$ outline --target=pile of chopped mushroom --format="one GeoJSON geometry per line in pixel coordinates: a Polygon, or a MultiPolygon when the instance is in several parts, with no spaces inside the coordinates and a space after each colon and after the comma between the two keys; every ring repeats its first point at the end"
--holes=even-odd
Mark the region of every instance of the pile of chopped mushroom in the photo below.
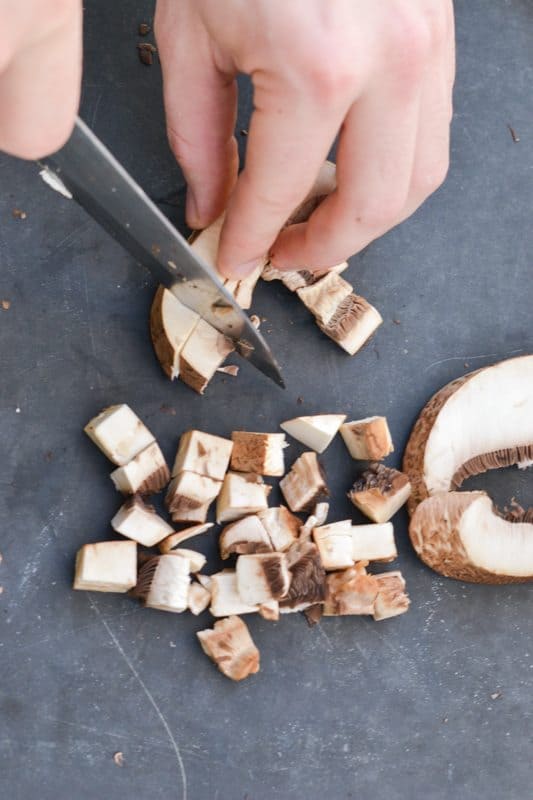
{"type": "MultiPolygon", "coordinates": [[[[280,271],[272,267],[266,256],[263,263],[244,279],[238,281],[221,278],[221,282],[242,308],[247,310],[251,307],[253,292],[260,278],[266,281],[280,280],[286,288],[295,293],[313,315],[320,330],[351,355],[357,354],[383,321],[379,312],[362,297],[354,293],[352,285],[340,275],[349,265],[345,262],[327,271],[280,271]]],[[[230,375],[236,376],[235,365],[221,366],[234,349],[232,341],[211,326],[183,304],[169,291],[160,286],[157,291],[151,308],[150,329],[154,350],[164,372],[172,380],[178,378],[202,395],[216,371],[223,371],[230,375]]],[[[335,164],[325,162],[308,196],[287,221],[287,225],[305,221],[325,196],[334,191],[336,186],[335,164]]],[[[220,234],[224,219],[224,214],[211,225],[191,238],[191,247],[215,272],[220,234]]]]}
{"type": "Polygon", "coordinates": [[[326,476],[318,458],[340,430],[353,458],[383,459],[393,448],[385,417],[378,417],[346,423],[344,414],[331,414],[303,417],[284,422],[281,428],[313,450],[304,452],[285,475],[285,433],[233,432],[231,440],[194,429],[182,434],[171,473],[151,432],[126,404],[106,408],[85,427],[86,433],[117,467],[111,474],[114,486],[127,498],[111,521],[111,527],[125,539],[84,545],[77,554],[74,589],[130,593],[148,607],[174,613],[190,611],[196,616],[207,609],[218,620],[213,627],[196,633],[203,649],[225,676],[238,681],[259,670],[259,653],[241,616],[254,613],[276,622],[282,614],[303,611],[311,625],[323,616],[368,615],[380,621],[406,612],[410,603],[400,571],[368,574],[368,562],[390,562],[398,556],[390,517],[409,496],[408,478],[374,461],[348,495],[374,523],[355,526],[350,519],[328,523],[329,493],[326,476]],[[203,573],[206,557],[183,543],[211,531],[215,524],[206,521],[211,504],[216,501],[216,523],[223,526],[218,539],[222,562],[235,557],[234,565],[210,575],[203,573]],[[281,477],[279,485],[287,506],[268,507],[270,488],[263,477],[281,477]],[[144,498],[166,488],[165,505],[177,531],[144,498]],[[158,547],[159,553],[137,549],[158,547]],[[297,514],[307,513],[305,522],[297,514]]]}

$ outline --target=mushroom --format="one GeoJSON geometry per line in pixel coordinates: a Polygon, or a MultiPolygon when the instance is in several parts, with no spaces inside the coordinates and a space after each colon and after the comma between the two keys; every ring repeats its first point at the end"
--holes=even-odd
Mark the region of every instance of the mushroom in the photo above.
{"type": "MultiPolygon", "coordinates": [[[[165,499],[165,505],[171,514],[174,521],[178,521],[191,519],[187,514],[191,511],[208,508],[210,504],[218,495],[222,486],[222,482],[192,472],[184,471],[172,479],[169,485],[165,499]]],[[[205,522],[205,516],[197,521],[205,522]]]]}
{"type": "Polygon", "coordinates": [[[108,407],[95,417],[85,426],[84,431],[106,456],[117,466],[124,466],[129,462],[139,453],[155,441],[155,438],[128,405],[122,404],[108,407]]]}
{"type": "Polygon", "coordinates": [[[155,510],[152,506],[145,504],[139,495],[135,495],[128,499],[111,520],[111,525],[115,531],[128,538],[133,540],[146,547],[151,547],[157,544],[166,537],[173,533],[173,529],[165,520],[158,516],[155,510]]]}
{"type": "Polygon", "coordinates": [[[272,507],[258,513],[258,518],[266,531],[273,550],[280,552],[284,552],[294,543],[298,536],[301,525],[301,520],[293,514],[284,506],[272,507]]]}
{"type": "Polygon", "coordinates": [[[210,576],[211,578],[211,600],[210,613],[216,617],[223,617],[235,614],[241,614],[254,613],[258,611],[258,606],[246,604],[241,597],[238,588],[236,571],[232,569],[226,569],[210,576]]]}
{"type": "Polygon", "coordinates": [[[248,432],[235,430],[232,434],[233,449],[231,455],[231,466],[232,470],[268,476],[281,476],[285,473],[283,449],[288,446],[284,434],[248,432]]]}
{"type": "Polygon", "coordinates": [[[341,521],[313,528],[313,537],[319,551],[323,566],[328,571],[348,568],[352,566],[354,561],[353,556],[352,524],[350,519],[341,521]]]}
{"type": "Polygon", "coordinates": [[[359,351],[383,321],[379,312],[362,297],[355,294],[349,294],[339,305],[326,323],[318,323],[321,330],[330,338],[338,344],[347,352],[352,355],[359,351]]]}
{"type": "Polygon", "coordinates": [[[354,505],[368,517],[378,524],[388,521],[408,499],[411,491],[411,485],[408,478],[404,473],[374,461],[354,484],[348,496],[354,505]]]}
{"type": "Polygon", "coordinates": [[[180,302],[174,294],[160,285],[152,303],[150,318],[150,330],[153,346],[160,365],[167,376],[172,380],[179,376],[180,366],[180,355],[187,340],[193,332],[200,319],[199,315],[180,302]]]}
{"type": "Polygon", "coordinates": [[[176,477],[183,471],[191,472],[211,478],[218,481],[222,481],[228,468],[233,445],[230,440],[197,430],[189,430],[181,436],[172,472],[172,477],[176,477]]]}
{"type": "Polygon", "coordinates": [[[290,509],[294,512],[310,510],[317,502],[329,496],[329,491],[326,484],[324,472],[319,462],[315,452],[305,452],[294,462],[288,474],[278,483],[290,509]]]}
{"type": "Polygon", "coordinates": [[[325,415],[303,416],[288,420],[280,424],[281,428],[298,441],[309,447],[319,453],[321,453],[328,447],[346,418],[345,414],[323,414],[325,415]]]}
{"type": "Polygon", "coordinates": [[[240,596],[244,602],[250,605],[260,605],[271,600],[280,600],[285,597],[289,588],[290,576],[284,553],[269,553],[242,555],[237,558],[236,566],[237,588],[240,596]]]}
{"type": "Polygon", "coordinates": [[[257,515],[250,515],[228,525],[223,529],[219,539],[220,552],[222,560],[226,560],[232,554],[246,554],[270,552],[274,549],[264,526],[257,515]]]}
{"type": "Polygon", "coordinates": [[[417,507],[411,519],[409,530],[412,543],[419,557],[430,567],[445,576],[464,581],[495,584],[533,581],[533,522],[510,521],[498,515],[489,496],[483,492],[439,492],[422,501],[417,507]]]}
{"type": "Polygon", "coordinates": [[[205,533],[213,527],[213,523],[205,523],[203,524],[193,525],[180,532],[173,532],[169,535],[159,542],[159,551],[164,554],[171,552],[186,540],[205,533]]]}
{"type": "Polygon", "coordinates": [[[366,573],[366,562],[360,562],[354,566],[340,572],[335,572],[327,576],[327,595],[323,611],[324,616],[361,615],[373,615],[374,607],[379,590],[379,584],[375,577],[366,573]]]}
{"type": "Polygon", "coordinates": [[[190,583],[188,591],[188,609],[196,616],[202,613],[209,605],[211,597],[210,591],[199,583],[190,583]]]}
{"type": "Polygon", "coordinates": [[[228,355],[234,350],[233,342],[210,325],[201,318],[184,345],[180,355],[179,378],[200,394],[204,394],[207,385],[228,355]]]}
{"type": "Polygon", "coordinates": [[[403,467],[412,482],[413,490],[408,509],[411,514],[419,502],[436,492],[458,489],[466,478],[494,468],[515,465],[524,468],[533,464],[533,354],[510,359],[466,375],[451,382],[433,396],[422,411],[413,429],[404,454],[403,467]]]}
{"type": "Polygon", "coordinates": [[[316,282],[296,290],[298,297],[311,312],[319,324],[327,325],[341,302],[352,293],[353,286],[335,272],[328,272],[316,282]]]}
{"type": "Polygon", "coordinates": [[[135,586],[137,578],[137,544],[133,541],[106,541],[85,545],[77,552],[73,588],[79,590],[126,593],[135,586]]]}
{"type": "Polygon", "coordinates": [[[181,497],[178,507],[170,513],[172,521],[178,523],[197,523],[201,524],[205,523],[212,501],[208,501],[204,503],[197,504],[197,501],[190,500],[185,497],[181,497]]]}
{"type": "Polygon", "coordinates": [[[176,548],[171,551],[170,555],[174,555],[180,557],[188,559],[189,563],[189,571],[192,573],[197,573],[205,566],[207,559],[203,554],[197,551],[186,548],[176,548]]]}
{"type": "Polygon", "coordinates": [[[351,529],[352,543],[352,557],[354,562],[361,561],[377,561],[388,562],[397,558],[397,551],[394,536],[394,531],[392,523],[386,522],[380,524],[358,525],[353,525],[351,529]]]}
{"type": "Polygon", "coordinates": [[[381,416],[372,416],[367,418],[346,423],[340,426],[340,433],[353,459],[360,460],[369,460],[376,461],[381,460],[394,451],[392,440],[386,418],[381,416]]]}
{"type": "Polygon", "coordinates": [[[239,681],[250,675],[258,672],[260,667],[260,655],[244,622],[237,616],[230,616],[229,618],[217,621],[212,629],[206,629],[196,633],[203,650],[225,676],[235,681],[239,681]]]}
{"type": "Polygon", "coordinates": [[[391,572],[373,575],[378,584],[378,593],[374,603],[373,618],[377,621],[390,618],[405,613],[408,609],[411,601],[405,591],[405,581],[400,571],[391,572]]]}
{"type": "Polygon", "coordinates": [[[325,525],[329,511],[329,503],[321,502],[322,503],[317,503],[312,514],[307,519],[303,526],[301,526],[299,533],[299,540],[302,541],[310,537],[314,528],[325,525]]]}
{"type": "Polygon", "coordinates": [[[330,268],[311,271],[303,269],[296,271],[285,271],[276,269],[269,263],[264,267],[261,274],[261,278],[268,282],[278,280],[282,282],[289,291],[294,292],[304,287],[311,286],[317,282],[328,273],[342,274],[349,266],[347,262],[343,262],[330,268]]]}
{"type": "Polygon", "coordinates": [[[244,474],[233,472],[228,472],[225,477],[217,501],[216,517],[217,523],[231,522],[244,516],[258,512],[267,507],[267,499],[272,487],[264,483],[261,476],[252,473],[244,474]]]}
{"type": "Polygon", "coordinates": [[[190,563],[188,559],[178,555],[171,554],[155,556],[147,561],[140,569],[137,582],[133,594],[144,602],[144,606],[174,613],[180,613],[186,610],[188,606],[188,595],[190,580],[190,563]]]}
{"type": "Polygon", "coordinates": [[[287,555],[290,575],[290,584],[286,596],[280,603],[280,608],[282,612],[288,609],[297,610],[302,610],[310,605],[324,602],[326,595],[326,575],[317,546],[310,542],[303,542],[293,546],[287,555]]]}
{"type": "Polygon", "coordinates": [[[112,480],[116,488],[124,494],[150,494],[160,492],[168,483],[170,479],[170,472],[158,444],[154,441],[123,466],[119,467],[110,474],[112,480]]]}
{"type": "Polygon", "coordinates": [[[205,588],[211,593],[212,581],[212,576],[200,573],[196,573],[195,576],[196,580],[205,588]]]}
{"type": "Polygon", "coordinates": [[[262,618],[268,621],[278,621],[280,612],[279,603],[277,600],[270,600],[259,605],[258,612],[262,618]]]}

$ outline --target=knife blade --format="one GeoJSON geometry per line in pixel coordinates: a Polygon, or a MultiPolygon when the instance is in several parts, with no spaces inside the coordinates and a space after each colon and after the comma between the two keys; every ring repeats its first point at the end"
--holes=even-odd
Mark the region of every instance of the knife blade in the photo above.
{"type": "Polygon", "coordinates": [[[60,150],[39,162],[43,170],[43,178],[55,188],[74,199],[119,242],[138,261],[148,268],[159,283],[163,284],[185,305],[196,312],[207,322],[232,340],[241,356],[283,388],[284,384],[279,367],[267,344],[210,266],[197,256],[185,239],[84,122],[78,117],[71,137],[60,150]]]}

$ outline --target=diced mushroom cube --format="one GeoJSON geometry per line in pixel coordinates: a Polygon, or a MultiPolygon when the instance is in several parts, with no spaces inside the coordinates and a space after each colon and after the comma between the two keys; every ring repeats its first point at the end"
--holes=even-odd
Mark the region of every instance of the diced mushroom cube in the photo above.
{"type": "Polygon", "coordinates": [[[181,436],[171,477],[175,477],[184,471],[196,473],[218,481],[222,481],[228,468],[233,445],[229,440],[196,430],[190,430],[181,436]]]}
{"type": "Polygon", "coordinates": [[[350,520],[345,520],[334,523],[331,523],[323,526],[317,527],[313,530],[313,537],[319,551],[323,566],[327,571],[343,569],[347,568],[353,565],[352,525],[350,520]]]}
{"type": "Polygon", "coordinates": [[[188,592],[188,609],[196,616],[202,613],[209,605],[211,597],[210,591],[199,583],[191,583],[188,592]]]}
{"type": "Polygon", "coordinates": [[[210,325],[201,318],[187,340],[180,354],[179,378],[201,395],[218,368],[229,354],[234,350],[233,342],[210,325]]]}
{"type": "MultiPolygon", "coordinates": [[[[189,516],[189,513],[199,509],[203,510],[205,506],[209,506],[219,493],[223,483],[191,472],[184,471],[171,480],[165,499],[165,504],[175,522],[175,516],[179,521],[196,520],[199,518],[189,516]]],[[[205,517],[200,517],[199,521],[205,521],[205,517]]]]}
{"type": "Polygon", "coordinates": [[[379,586],[375,576],[367,574],[364,566],[366,562],[340,572],[331,573],[327,577],[327,595],[324,607],[324,616],[355,615],[372,615],[374,611],[374,605],[378,594],[379,586]]]}
{"type": "Polygon", "coordinates": [[[290,470],[280,482],[279,486],[289,507],[293,512],[311,510],[316,503],[329,495],[324,473],[315,452],[305,452],[295,461],[290,470]]]}
{"type": "Polygon", "coordinates": [[[268,552],[273,550],[271,542],[263,524],[256,515],[249,515],[226,526],[223,530],[219,539],[219,544],[221,557],[224,561],[233,553],[244,554],[268,552]]]}
{"type": "Polygon", "coordinates": [[[368,340],[383,321],[378,311],[363,298],[354,294],[350,294],[338,306],[335,312],[325,324],[318,323],[322,331],[351,355],[355,354],[368,340]]]}
{"type": "Polygon", "coordinates": [[[137,579],[137,546],[135,541],[105,541],[92,544],[86,544],[77,552],[73,589],[80,590],[125,593],[134,587],[137,579]]]}
{"type": "Polygon", "coordinates": [[[368,468],[354,484],[348,496],[355,506],[376,523],[382,523],[388,521],[406,502],[411,492],[411,485],[407,476],[401,472],[376,462],[371,464],[368,468]]]}
{"type": "Polygon", "coordinates": [[[281,600],[288,592],[290,581],[290,575],[284,555],[279,553],[265,553],[261,554],[240,555],[236,564],[237,588],[241,599],[250,605],[260,605],[271,600],[281,600]]]}
{"type": "Polygon", "coordinates": [[[127,464],[114,470],[110,476],[116,488],[124,494],[148,494],[157,493],[165,487],[170,479],[170,473],[162,453],[157,443],[153,443],[139,453],[127,464]]]}
{"type": "Polygon", "coordinates": [[[301,525],[301,520],[293,514],[284,506],[277,507],[272,507],[258,513],[258,518],[266,531],[271,543],[273,550],[280,552],[286,552],[298,537],[301,525]]]}
{"type": "Polygon", "coordinates": [[[218,523],[230,522],[247,515],[255,513],[267,508],[267,499],[272,487],[264,483],[259,475],[253,474],[243,474],[232,472],[227,472],[217,502],[216,518],[218,523]]]}
{"type": "Polygon", "coordinates": [[[241,614],[254,613],[258,611],[258,605],[248,605],[241,597],[238,588],[236,571],[227,569],[215,574],[211,575],[211,600],[210,613],[216,617],[220,617],[229,616],[235,614],[241,614]]]}
{"type": "Polygon", "coordinates": [[[328,272],[315,283],[296,290],[299,298],[321,324],[327,324],[336,311],[338,306],[346,297],[352,293],[353,286],[335,272],[328,272]]]}
{"type": "Polygon", "coordinates": [[[381,460],[394,451],[392,440],[386,418],[381,416],[373,416],[367,418],[346,423],[340,426],[340,433],[353,459],[360,460],[381,460]]]}
{"type": "Polygon", "coordinates": [[[285,434],[236,431],[232,433],[233,449],[231,457],[231,468],[236,471],[269,476],[282,476],[285,470],[284,465],[284,455],[283,451],[286,446],[285,434]]]}
{"type": "Polygon", "coordinates": [[[400,571],[391,572],[379,574],[374,576],[378,584],[378,592],[374,606],[374,619],[378,621],[393,617],[405,613],[408,609],[411,601],[405,591],[405,581],[400,571]]]}
{"type": "Polygon", "coordinates": [[[144,601],[147,607],[174,613],[180,613],[186,610],[188,606],[188,593],[190,581],[190,561],[180,555],[171,554],[156,556],[147,561],[141,568],[134,594],[144,601]]]}
{"type": "Polygon", "coordinates": [[[394,560],[397,556],[397,551],[394,536],[394,531],[392,523],[387,522],[381,524],[359,525],[352,526],[351,530],[352,538],[352,553],[353,561],[381,561],[386,562],[394,560]]]}
{"type": "Polygon", "coordinates": [[[229,618],[216,622],[213,629],[202,630],[197,633],[202,649],[215,664],[223,674],[233,680],[238,681],[258,672],[260,665],[260,657],[257,649],[244,622],[236,616],[230,616],[229,618]]]}
{"type": "Polygon", "coordinates": [[[329,445],[335,436],[346,417],[344,414],[322,414],[324,415],[306,416],[298,417],[281,423],[280,427],[297,440],[321,454],[329,445]]]}
{"type": "Polygon", "coordinates": [[[126,464],[155,440],[155,438],[128,405],[122,404],[108,407],[88,423],[84,429],[86,433],[91,439],[110,460],[119,467],[126,464]]]}
{"type": "Polygon", "coordinates": [[[173,528],[163,519],[157,515],[153,507],[145,504],[140,496],[135,495],[124,504],[111,520],[111,525],[115,531],[128,538],[133,540],[146,547],[152,547],[173,532],[173,528]]]}

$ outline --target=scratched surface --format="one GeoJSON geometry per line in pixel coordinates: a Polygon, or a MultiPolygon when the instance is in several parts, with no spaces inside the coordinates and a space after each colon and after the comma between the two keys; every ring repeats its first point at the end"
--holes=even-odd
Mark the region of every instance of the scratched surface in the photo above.
{"type": "MultiPolygon", "coordinates": [[[[527,0],[463,0],[457,3],[459,64],[451,173],[445,186],[414,218],[351,261],[350,279],[382,311],[385,321],[372,343],[352,361],[325,339],[296,300],[275,284],[259,289],[255,310],[268,319],[263,328],[283,367],[289,389],[284,393],[244,367],[237,381],[219,376],[201,402],[185,387],[165,381],[153,356],[146,329],[154,283],[83,212],[42,185],[31,165],[0,156],[0,298],[12,301],[8,311],[0,311],[0,585],[0,796],[14,800],[118,800],[147,797],[198,800],[407,799],[520,800],[531,796],[533,621],[530,587],[479,588],[441,579],[419,564],[408,544],[403,513],[396,524],[400,560],[413,603],[409,615],[379,624],[361,618],[330,619],[311,631],[299,614],[275,624],[252,618],[249,625],[262,653],[262,673],[239,686],[226,681],[201,653],[193,634],[210,620],[144,610],[127,597],[70,591],[74,556],[80,544],[110,537],[109,521],[120,502],[107,476],[111,466],[81,433],[83,424],[107,403],[128,402],[152,428],[170,459],[181,431],[192,426],[225,434],[235,426],[275,430],[279,421],[299,413],[344,411],[352,417],[379,412],[388,415],[397,449],[389,463],[397,465],[412,422],[428,396],[452,378],[503,357],[532,351],[533,153],[533,9],[527,0]],[[26,211],[26,220],[11,218],[14,206],[26,211]],[[507,126],[512,125],[521,142],[514,143],[507,126]],[[123,768],[112,761],[122,751],[123,768]]],[[[166,148],[157,63],[150,70],[137,62],[136,24],[150,15],[150,3],[92,1],[87,10],[83,115],[168,214],[182,223],[183,181],[166,148]]],[[[357,471],[337,441],[325,455],[338,520],[351,512],[343,495],[357,471]]],[[[478,480],[504,501],[514,494],[531,503],[531,475],[514,472],[478,480]]],[[[243,94],[238,130],[247,125],[251,97],[243,94]]],[[[216,569],[215,545],[206,538],[201,546],[216,569]]],[[[288,460],[300,453],[293,444],[288,460]]]]}

